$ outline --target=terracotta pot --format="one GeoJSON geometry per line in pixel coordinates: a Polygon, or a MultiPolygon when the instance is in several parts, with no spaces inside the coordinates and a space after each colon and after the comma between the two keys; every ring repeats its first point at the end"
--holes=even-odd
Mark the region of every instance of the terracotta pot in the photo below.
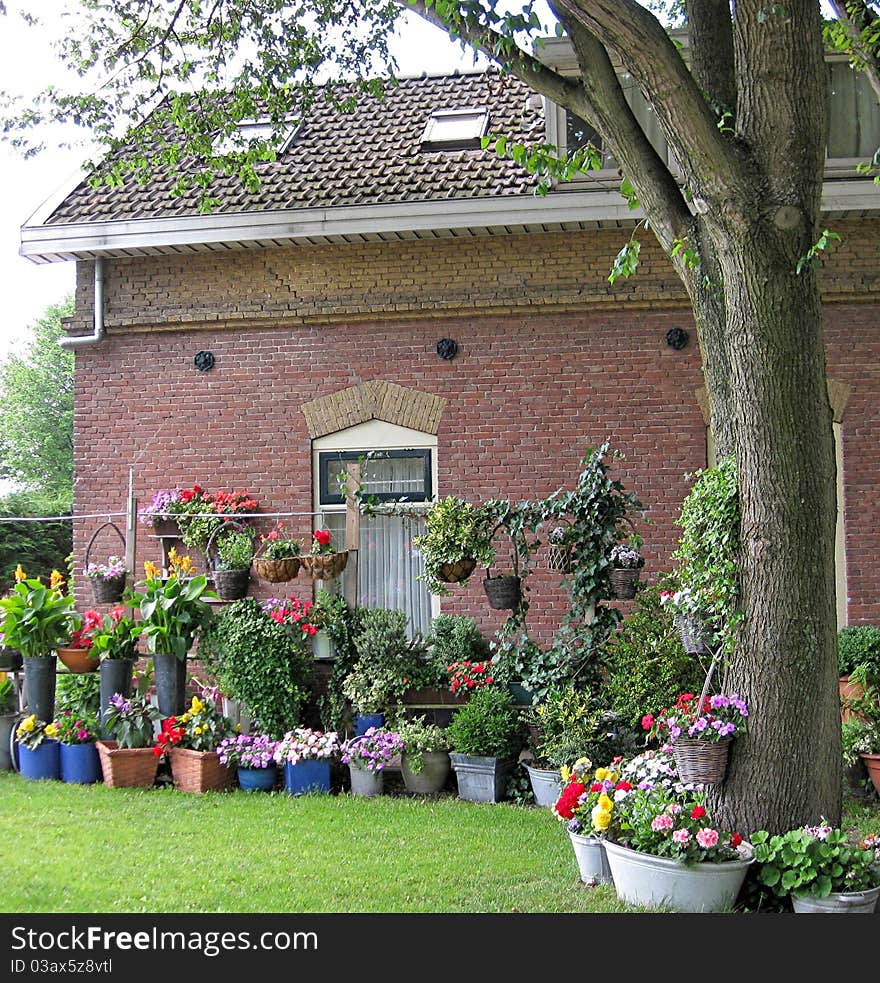
{"type": "Polygon", "coordinates": [[[60,647],[56,650],[59,659],[68,669],[72,673],[89,673],[97,670],[100,662],[99,658],[90,656],[88,650],[60,647]]]}
{"type": "Polygon", "coordinates": [[[866,754],[864,753],[859,756],[864,762],[870,778],[878,795],[880,795],[880,753],[874,754],[866,754]]]}
{"type": "Polygon", "coordinates": [[[853,718],[854,714],[843,706],[844,699],[857,699],[864,695],[864,686],[859,683],[851,682],[848,676],[839,677],[839,694],[841,702],[841,717],[843,722],[846,722],[853,718]]]}

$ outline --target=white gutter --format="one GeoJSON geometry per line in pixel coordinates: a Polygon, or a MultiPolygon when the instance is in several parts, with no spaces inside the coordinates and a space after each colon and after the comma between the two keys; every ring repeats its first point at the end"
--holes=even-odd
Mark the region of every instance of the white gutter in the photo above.
{"type": "Polygon", "coordinates": [[[104,257],[97,256],[94,263],[94,326],[92,335],[67,337],[58,340],[59,345],[65,349],[76,349],[99,344],[105,339],[104,308],[104,257]]]}

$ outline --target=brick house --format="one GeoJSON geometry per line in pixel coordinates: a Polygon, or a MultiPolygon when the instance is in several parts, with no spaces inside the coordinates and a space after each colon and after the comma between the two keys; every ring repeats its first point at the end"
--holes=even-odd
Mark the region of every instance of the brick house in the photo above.
{"type": "MultiPolygon", "coordinates": [[[[674,522],[689,486],[685,477],[712,458],[700,361],[688,300],[668,261],[646,231],[637,277],[608,284],[609,266],[639,217],[620,196],[615,165],[537,197],[532,176],[478,145],[480,133],[497,131],[527,142],[547,137],[567,147],[590,136],[588,127],[509,78],[490,72],[404,79],[384,103],[367,101],[345,116],[319,104],[274,162],[261,166],[262,189],[253,197],[225,180],[221,204],[209,215],[199,214],[193,197],[169,198],[167,181],[93,191],[85,182],[40,209],[22,230],[22,253],[37,262],[77,261],[76,313],[69,330],[95,341],[76,347],[75,512],[119,511],[132,469],[134,493],[143,506],[156,489],[200,483],[211,489],[248,489],[267,512],[301,512],[292,522],[304,540],[319,520],[342,532],[341,504],[326,480],[335,459],[378,447],[397,451],[379,476],[385,489],[467,497],[533,498],[573,484],[584,452],[607,438],[625,455],[616,472],[644,503],[652,524],[643,528],[648,580],[664,569],[678,537],[674,522]],[[194,356],[211,351],[214,367],[200,372],[194,356]],[[689,333],[685,347],[671,345],[671,328],[689,333]]],[[[854,169],[880,142],[877,102],[862,98],[863,79],[836,61],[831,66],[833,110],[823,210],[843,243],[825,257],[822,273],[829,385],[841,466],[838,570],[840,623],[880,623],[880,581],[873,561],[880,544],[880,188],[854,169]]],[[[360,603],[406,608],[419,628],[439,609],[416,579],[418,558],[400,521],[385,519],[364,524],[360,568],[360,603]]],[[[536,563],[530,624],[537,638],[549,638],[561,611],[557,576],[536,563]]],[[[444,611],[472,614],[488,632],[499,624],[476,578],[442,605],[444,611]]],[[[157,542],[139,534],[136,566],[156,557],[157,542]]],[[[93,528],[75,524],[75,551],[79,561],[93,528]]],[[[650,127],[649,108],[634,91],[633,107],[650,127]]],[[[550,41],[549,55],[565,63],[564,44],[550,41]]],[[[311,586],[299,579],[289,586],[302,597],[311,586]]]]}

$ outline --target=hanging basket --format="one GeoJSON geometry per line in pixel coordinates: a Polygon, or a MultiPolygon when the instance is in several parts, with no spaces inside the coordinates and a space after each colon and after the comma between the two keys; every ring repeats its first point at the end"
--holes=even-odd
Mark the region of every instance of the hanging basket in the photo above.
{"type": "MultiPolygon", "coordinates": [[[[554,543],[550,542],[548,546],[547,559],[547,568],[552,571],[567,573],[572,572],[572,561],[573,543],[554,543]]],[[[564,518],[557,520],[557,526],[564,528],[567,536],[570,532],[571,523],[564,518]]]]}
{"type": "Polygon", "coordinates": [[[497,576],[487,576],[482,583],[491,608],[496,610],[515,609],[522,601],[521,580],[519,576],[506,574],[497,576]]]}
{"type": "Polygon", "coordinates": [[[640,576],[640,568],[630,568],[612,567],[609,572],[609,577],[612,595],[615,599],[628,600],[635,597],[640,576]]]}
{"type": "Polygon", "coordinates": [[[725,738],[717,742],[679,737],[672,743],[673,754],[680,780],[685,783],[718,784],[724,781],[732,738],[725,738]]]}
{"type": "Polygon", "coordinates": [[[256,557],[254,561],[254,568],[258,576],[263,580],[273,583],[289,582],[297,578],[301,564],[301,557],[288,557],[276,559],[271,559],[264,557],[256,557]]]}
{"type": "Polygon", "coordinates": [[[214,584],[217,593],[221,600],[228,601],[241,599],[247,596],[250,582],[250,569],[245,570],[215,570],[213,574],[214,584]]]}
{"type": "Polygon", "coordinates": [[[345,550],[335,553],[311,555],[307,555],[300,558],[301,567],[312,580],[333,580],[342,573],[348,563],[349,551],[345,550]]]}
{"type": "Polygon", "coordinates": [[[438,579],[443,582],[455,584],[465,581],[473,572],[476,566],[476,560],[471,558],[466,558],[454,562],[446,563],[441,565],[438,575],[438,579]]]}
{"type": "MultiPolygon", "coordinates": [[[[122,600],[125,587],[127,574],[124,572],[116,576],[107,577],[88,575],[95,603],[100,604],[115,604],[122,600]]],[[[125,553],[126,543],[125,536],[115,523],[109,520],[97,528],[89,540],[86,548],[83,567],[88,568],[92,547],[99,533],[106,527],[110,527],[120,538],[125,553]]]]}

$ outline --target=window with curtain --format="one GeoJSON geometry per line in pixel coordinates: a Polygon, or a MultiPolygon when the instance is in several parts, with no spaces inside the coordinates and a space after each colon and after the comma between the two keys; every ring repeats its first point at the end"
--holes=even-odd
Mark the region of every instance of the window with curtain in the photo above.
{"type": "MultiPolygon", "coordinates": [[[[428,634],[432,616],[431,596],[419,578],[423,570],[423,560],[412,539],[425,531],[424,519],[393,516],[362,516],[358,558],[358,597],[360,606],[402,610],[407,613],[409,634],[428,634]]],[[[433,452],[430,447],[373,451],[378,454],[362,464],[362,483],[366,493],[386,502],[405,501],[421,502],[432,497],[433,452]]],[[[319,499],[319,507],[324,523],[340,546],[345,542],[345,503],[337,478],[348,462],[363,459],[370,449],[319,452],[317,458],[319,499]]],[[[342,576],[341,590],[345,588],[345,578],[352,574],[347,569],[342,576]]]]}

